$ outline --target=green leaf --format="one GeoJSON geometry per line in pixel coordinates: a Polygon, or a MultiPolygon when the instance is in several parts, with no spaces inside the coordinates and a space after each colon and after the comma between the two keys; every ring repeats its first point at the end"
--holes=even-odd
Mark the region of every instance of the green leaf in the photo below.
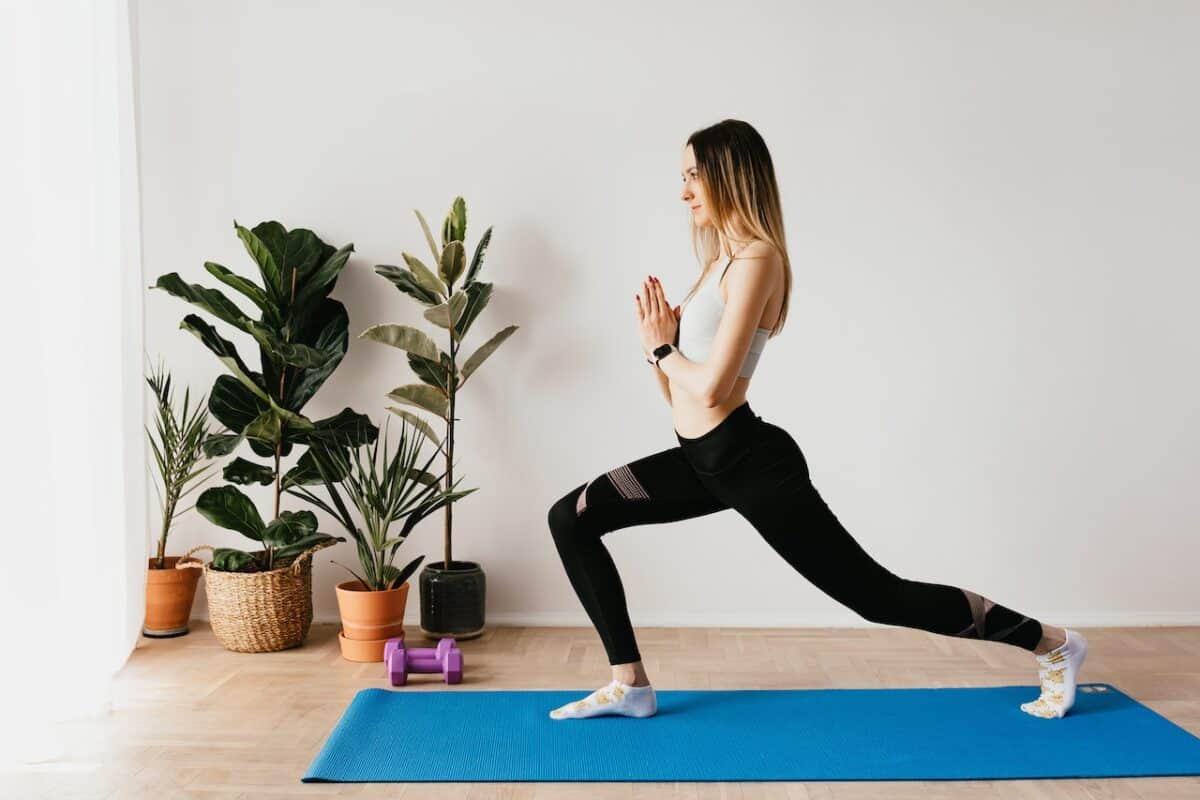
{"type": "Polygon", "coordinates": [[[290,297],[293,273],[296,273],[296,285],[302,285],[313,270],[333,252],[333,248],[322,241],[313,231],[303,228],[297,228],[289,231],[278,221],[265,221],[255,226],[252,231],[269,250],[280,271],[280,284],[284,297],[290,297]]]}
{"type": "Polygon", "coordinates": [[[185,300],[242,331],[248,332],[248,325],[251,321],[238,306],[228,299],[222,292],[199,285],[187,283],[175,272],[159,276],[153,288],[162,289],[175,296],[185,300]]]}
{"type": "Polygon", "coordinates": [[[448,396],[451,390],[451,383],[450,376],[452,367],[450,357],[444,354],[439,361],[433,361],[408,353],[407,358],[410,367],[416,375],[422,382],[439,390],[448,396]]]}
{"type": "Polygon", "coordinates": [[[267,485],[273,482],[275,477],[275,472],[273,467],[254,463],[239,456],[224,467],[222,474],[224,479],[230,483],[242,485],[256,484],[267,485]]]}
{"type": "Polygon", "coordinates": [[[343,537],[336,537],[325,534],[316,533],[305,537],[291,544],[278,547],[275,551],[276,560],[290,561],[305,551],[319,544],[327,541],[336,542],[343,542],[347,540],[343,537]]]}
{"type": "Polygon", "coordinates": [[[397,387],[387,394],[388,398],[397,402],[415,406],[431,412],[446,420],[448,413],[448,399],[439,391],[429,386],[422,384],[408,384],[397,387]]]}
{"type": "Polygon", "coordinates": [[[257,571],[258,564],[255,558],[251,554],[231,548],[215,548],[213,554],[211,569],[223,572],[252,572],[257,571]]]}
{"type": "MultiPolygon", "coordinates": [[[[301,455],[295,466],[281,477],[281,489],[285,490],[297,486],[320,485],[324,482],[319,468],[314,458],[313,449],[309,448],[301,455]]],[[[340,480],[346,476],[341,473],[330,475],[331,480],[340,480]]],[[[326,471],[331,471],[328,466],[326,471]]]]}
{"type": "Polygon", "coordinates": [[[444,222],[443,229],[443,247],[452,241],[465,242],[467,220],[465,200],[460,196],[455,198],[444,222]]]}
{"type": "Polygon", "coordinates": [[[456,319],[455,328],[456,337],[460,340],[466,337],[474,321],[487,305],[492,294],[493,284],[477,281],[465,287],[464,291],[466,296],[463,309],[456,319]]]}
{"type": "Polygon", "coordinates": [[[462,380],[465,384],[466,379],[497,349],[499,345],[518,329],[518,325],[510,325],[500,331],[479,348],[467,359],[462,368],[462,380]]]}
{"type": "Polygon", "coordinates": [[[283,424],[279,414],[275,408],[267,408],[256,419],[246,426],[243,432],[246,438],[266,443],[273,447],[282,440],[283,432],[283,424]]]}
{"type": "Polygon", "coordinates": [[[465,253],[462,241],[453,240],[444,247],[439,267],[439,273],[446,286],[450,288],[461,275],[465,267],[465,253]]]}
{"type": "Polygon", "coordinates": [[[262,539],[265,544],[277,548],[294,544],[315,533],[318,523],[314,513],[306,510],[296,512],[285,510],[275,519],[270,522],[265,528],[262,539]]]}
{"type": "Polygon", "coordinates": [[[492,229],[490,226],[485,232],[478,243],[465,279],[464,284],[468,286],[477,279],[477,274],[481,268],[491,237],[492,229]]]}
{"type": "Polygon", "coordinates": [[[220,264],[206,261],[204,265],[205,269],[219,280],[238,291],[249,299],[262,311],[265,318],[272,319],[277,323],[278,309],[269,299],[261,287],[242,277],[220,264]]]}
{"type": "Polygon", "coordinates": [[[211,325],[195,314],[187,314],[181,322],[180,327],[194,334],[225,365],[237,380],[256,396],[265,401],[269,401],[269,396],[265,388],[261,383],[262,375],[251,371],[241,358],[233,344],[219,335],[211,325]]]}
{"type": "Polygon", "coordinates": [[[234,434],[216,434],[208,436],[201,446],[206,457],[213,458],[229,455],[245,437],[242,433],[234,434]]]}
{"type": "Polygon", "coordinates": [[[302,309],[308,306],[317,298],[327,295],[337,280],[349,257],[354,250],[354,244],[348,244],[336,251],[317,268],[311,275],[307,275],[301,289],[297,294],[294,304],[295,308],[302,309]]]}
{"type": "Polygon", "coordinates": [[[346,407],[335,415],[312,422],[312,428],[305,431],[289,432],[289,438],[294,441],[307,443],[317,439],[335,442],[343,446],[350,446],[373,443],[376,439],[380,429],[365,415],[346,407]]]}
{"type": "MultiPolygon", "coordinates": [[[[468,294],[457,290],[447,303],[443,303],[426,310],[423,315],[426,319],[441,327],[449,329],[452,322],[456,323],[468,303],[468,294]]],[[[459,333],[457,324],[455,324],[455,333],[459,333]]]]}
{"type": "Polygon", "coordinates": [[[411,269],[411,273],[416,283],[433,295],[441,297],[447,294],[449,290],[436,274],[426,267],[423,262],[407,253],[402,253],[402,256],[411,269]]]}
{"type": "Polygon", "coordinates": [[[377,324],[360,333],[358,338],[378,342],[389,345],[437,362],[442,358],[444,354],[431,338],[421,330],[411,326],[399,324],[377,324]]]}
{"type": "Polygon", "coordinates": [[[226,485],[207,489],[199,495],[195,504],[196,508],[204,517],[218,526],[238,532],[254,540],[261,540],[266,526],[250,499],[235,487],[226,485]]]}
{"type": "MultiPolygon", "coordinates": [[[[425,555],[420,555],[412,560],[403,568],[396,571],[395,576],[390,580],[394,581],[394,586],[400,586],[407,580],[425,558],[425,555]]],[[[389,569],[397,569],[393,566],[389,565],[389,569]]],[[[385,578],[388,574],[385,570],[385,578]]],[[[394,556],[395,548],[392,553],[394,556]]]]}
{"type": "Polygon", "coordinates": [[[319,367],[302,370],[288,385],[285,406],[291,409],[300,409],[318,390],[341,362],[348,349],[349,335],[348,331],[349,321],[345,307],[341,302],[327,297],[314,309],[307,312],[299,333],[300,339],[327,355],[325,363],[319,367]]]}
{"type": "MultiPolygon", "coordinates": [[[[228,428],[237,432],[239,441],[245,438],[243,431],[263,413],[272,407],[270,402],[265,401],[253,394],[239,381],[230,375],[221,375],[216,380],[212,388],[209,401],[209,409],[218,420],[228,428]]],[[[265,444],[256,439],[249,439],[248,443],[254,453],[262,457],[273,457],[276,453],[274,447],[265,444]]],[[[285,440],[279,455],[286,456],[290,454],[291,444],[285,440]]],[[[231,449],[239,442],[231,442],[231,449]]]]}
{"type": "Polygon", "coordinates": [[[376,265],[375,272],[388,280],[399,289],[424,305],[434,305],[442,301],[442,294],[433,292],[421,285],[412,273],[407,269],[392,265],[376,265]]]}
{"type": "Polygon", "coordinates": [[[420,417],[408,411],[394,407],[388,407],[387,410],[405,419],[424,435],[427,439],[435,444],[440,450],[444,450],[441,439],[435,433],[431,426],[420,417]]]}
{"type": "Polygon", "coordinates": [[[418,218],[423,231],[432,254],[434,263],[440,263],[441,257],[441,252],[436,244],[430,228],[425,219],[419,210],[413,209],[418,218]]]}
{"type": "Polygon", "coordinates": [[[288,296],[283,283],[280,269],[271,251],[257,235],[239,224],[234,220],[234,226],[238,236],[243,243],[246,249],[258,266],[266,288],[277,301],[288,296]]]}

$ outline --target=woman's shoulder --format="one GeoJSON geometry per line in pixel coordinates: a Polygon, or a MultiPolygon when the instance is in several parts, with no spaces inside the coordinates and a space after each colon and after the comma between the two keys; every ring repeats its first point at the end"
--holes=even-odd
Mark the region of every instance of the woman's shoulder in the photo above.
{"type": "Polygon", "coordinates": [[[753,259],[769,259],[780,255],[778,249],[770,242],[763,240],[755,240],[743,248],[736,256],[734,260],[744,259],[748,260],[753,259]]]}

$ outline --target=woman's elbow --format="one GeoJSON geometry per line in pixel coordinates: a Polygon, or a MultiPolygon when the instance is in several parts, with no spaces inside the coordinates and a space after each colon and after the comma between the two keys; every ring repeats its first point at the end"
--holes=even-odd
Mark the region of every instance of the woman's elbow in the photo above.
{"type": "Polygon", "coordinates": [[[720,405],[728,397],[731,387],[724,387],[714,384],[708,384],[700,395],[700,399],[703,405],[708,408],[714,408],[720,405]]]}

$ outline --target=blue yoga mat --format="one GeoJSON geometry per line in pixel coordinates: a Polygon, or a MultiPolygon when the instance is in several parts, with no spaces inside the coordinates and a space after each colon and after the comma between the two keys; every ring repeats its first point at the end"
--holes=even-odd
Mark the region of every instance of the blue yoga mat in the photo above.
{"type": "Polygon", "coordinates": [[[1064,719],[1044,720],[1023,713],[1018,705],[1038,696],[1034,685],[970,688],[706,690],[657,690],[658,713],[643,719],[612,716],[553,721],[548,711],[590,693],[591,689],[522,691],[367,689],[358,692],[303,778],[304,782],[741,781],[919,780],[1063,778],[1200,775],[1200,739],[1106,683],[1080,684],[1074,709],[1064,719]]]}

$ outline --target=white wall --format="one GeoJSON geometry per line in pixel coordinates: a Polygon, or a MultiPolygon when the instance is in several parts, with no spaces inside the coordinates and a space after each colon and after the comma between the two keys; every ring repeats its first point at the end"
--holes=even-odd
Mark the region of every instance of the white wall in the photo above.
{"type": "MultiPolygon", "coordinates": [[[[1200,208],[1199,9],[1194,3],[739,3],[603,3],[290,3],[212,1],[138,4],[145,283],[170,270],[211,286],[204,259],[255,274],[231,226],[274,218],[357,248],[334,294],[351,312],[351,350],[305,411],[314,419],[350,406],[382,422],[390,388],[414,380],[399,352],[354,338],[372,323],[405,322],[429,329],[418,306],[371,270],[427,250],[412,207],[438,225],[455,194],[469,201],[468,248],[495,226],[484,277],[497,291],[467,342],[468,352],[508,323],[522,326],[469,383],[460,399],[456,473],[481,490],[455,506],[455,556],[485,565],[489,623],[590,625],[559,563],[545,520],[549,505],[602,471],[675,444],[671,415],[640,352],[632,296],[647,271],[660,275],[670,298],[680,298],[696,275],[678,177],[686,134],[727,116],[750,120],[768,141],[780,180],[795,281],[789,326],[769,344],[749,393],[752,407],[801,443],[822,496],[868,551],[901,576],[964,586],[1055,624],[1200,624],[1198,455],[1197,212],[1200,208]]],[[[867,624],[807,584],[732,510],[675,524],[629,528],[604,538],[620,567],[635,625],[809,626],[867,624]]],[[[207,391],[221,366],[178,322],[192,307],[156,289],[147,297],[147,346],[197,391],[207,391]]],[[[337,619],[333,585],[347,577],[330,559],[355,560],[349,544],[318,555],[314,592],[318,619],[337,619]]],[[[193,514],[179,521],[170,549],[246,543],[193,514]]],[[[441,515],[422,524],[396,559],[441,559],[441,515]]],[[[417,593],[410,594],[408,620],[418,621],[417,593]]]]}

